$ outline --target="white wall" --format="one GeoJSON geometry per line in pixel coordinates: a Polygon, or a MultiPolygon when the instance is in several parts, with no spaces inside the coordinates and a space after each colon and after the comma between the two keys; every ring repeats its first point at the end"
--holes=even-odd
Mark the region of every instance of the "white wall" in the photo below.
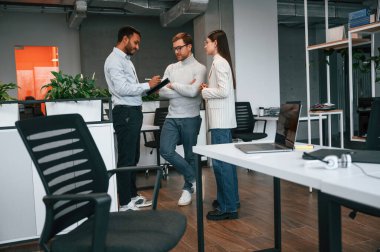
{"type": "Polygon", "coordinates": [[[261,106],[267,107],[280,105],[279,72],[278,30],[277,17],[277,0],[233,0],[234,16],[235,50],[237,90],[237,101],[250,101],[254,113],[256,113],[258,107],[261,106]]]}
{"type": "Polygon", "coordinates": [[[81,71],[79,33],[76,29],[69,29],[66,20],[66,14],[27,13],[9,12],[3,12],[0,16],[0,80],[5,83],[10,82],[16,82],[15,58],[14,49],[15,45],[34,46],[57,46],[59,51],[59,66],[62,71],[68,74],[76,74],[81,71]]]}

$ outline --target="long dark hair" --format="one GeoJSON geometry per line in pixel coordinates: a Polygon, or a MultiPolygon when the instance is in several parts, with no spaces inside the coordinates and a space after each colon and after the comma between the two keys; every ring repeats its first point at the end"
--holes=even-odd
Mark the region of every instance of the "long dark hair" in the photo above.
{"type": "Polygon", "coordinates": [[[214,30],[216,31],[212,31],[208,36],[208,37],[212,42],[217,41],[217,48],[218,52],[222,57],[226,59],[230,66],[232,74],[233,80],[233,84],[234,90],[236,87],[236,82],[230,53],[229,48],[228,42],[226,34],[223,30],[214,30]]]}

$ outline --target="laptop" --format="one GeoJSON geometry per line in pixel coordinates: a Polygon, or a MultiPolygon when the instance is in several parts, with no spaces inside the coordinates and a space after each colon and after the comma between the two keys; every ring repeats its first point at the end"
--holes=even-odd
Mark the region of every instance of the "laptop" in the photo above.
{"type": "Polygon", "coordinates": [[[255,143],[239,144],[235,144],[235,147],[247,154],[261,153],[268,152],[280,152],[293,151],[297,132],[300,114],[301,107],[300,103],[287,103],[281,105],[280,110],[279,117],[277,122],[277,126],[275,139],[275,143],[255,143]]]}

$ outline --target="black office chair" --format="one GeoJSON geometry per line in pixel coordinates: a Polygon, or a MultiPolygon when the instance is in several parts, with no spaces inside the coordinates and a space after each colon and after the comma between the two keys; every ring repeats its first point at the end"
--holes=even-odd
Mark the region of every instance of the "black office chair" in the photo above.
{"type": "Polygon", "coordinates": [[[186,216],[174,211],[162,211],[156,210],[159,187],[162,172],[160,166],[150,167],[157,170],[157,178],[153,198],[153,209],[144,211],[109,212],[111,199],[107,193],[109,184],[109,178],[117,172],[136,170],[144,170],[148,167],[126,167],[107,171],[100,153],[82,117],[77,114],[69,114],[36,118],[16,122],[16,126],[38,172],[47,195],[43,198],[46,208],[46,213],[44,227],[39,242],[44,251],[135,251],[167,251],[175,247],[183,235],[186,228],[186,216]],[[85,220],[78,227],[66,234],[55,235],[80,220],[85,220]]]}
{"type": "Polygon", "coordinates": [[[249,102],[236,102],[235,105],[235,111],[236,115],[237,127],[236,128],[232,130],[232,137],[235,139],[240,139],[245,142],[261,139],[267,137],[267,135],[265,132],[266,125],[266,121],[265,120],[264,128],[263,132],[253,132],[256,121],[252,112],[252,110],[249,102]]]}
{"type": "Polygon", "coordinates": [[[366,143],[366,149],[369,150],[380,150],[380,97],[375,97],[372,103],[371,110],[369,118],[367,134],[366,143]]]}
{"type": "MultiPolygon", "coordinates": [[[[151,154],[153,153],[153,149],[157,149],[156,156],[157,154],[157,165],[159,166],[161,165],[160,160],[160,150],[159,152],[160,144],[160,140],[161,130],[164,123],[167,115],[168,113],[168,107],[164,107],[162,108],[156,108],[155,112],[153,125],[155,126],[159,126],[159,130],[148,131],[144,131],[143,133],[144,141],[144,146],[150,148],[152,148],[151,154]],[[153,135],[153,140],[149,141],[147,139],[146,133],[147,133],[152,131],[153,135]]],[[[163,163],[163,175],[164,179],[166,179],[168,175],[168,170],[169,164],[165,163],[164,165],[163,163]]],[[[147,176],[150,173],[146,173],[147,176]]]]}
{"type": "Polygon", "coordinates": [[[301,101],[286,101],[286,104],[297,104],[301,105],[301,101]]]}

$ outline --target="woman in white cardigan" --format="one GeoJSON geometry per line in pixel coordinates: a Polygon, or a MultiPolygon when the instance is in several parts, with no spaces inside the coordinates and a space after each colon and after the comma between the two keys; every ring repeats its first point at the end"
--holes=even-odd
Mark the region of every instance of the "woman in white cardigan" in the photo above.
{"type": "MultiPolygon", "coordinates": [[[[224,31],[220,30],[216,30],[209,34],[205,42],[205,50],[208,55],[213,56],[213,62],[208,77],[208,84],[205,83],[201,85],[202,95],[206,102],[206,106],[208,123],[211,134],[211,143],[215,144],[232,143],[231,129],[236,127],[235,106],[234,90],[235,84],[235,80],[232,68],[231,58],[228,45],[227,37],[224,31]]],[[[239,201],[238,186],[236,170],[236,166],[217,160],[213,160],[213,167],[217,185],[217,198],[213,203],[214,211],[207,212],[207,219],[212,220],[237,219],[238,215],[237,209],[240,205],[239,201]]]]}

